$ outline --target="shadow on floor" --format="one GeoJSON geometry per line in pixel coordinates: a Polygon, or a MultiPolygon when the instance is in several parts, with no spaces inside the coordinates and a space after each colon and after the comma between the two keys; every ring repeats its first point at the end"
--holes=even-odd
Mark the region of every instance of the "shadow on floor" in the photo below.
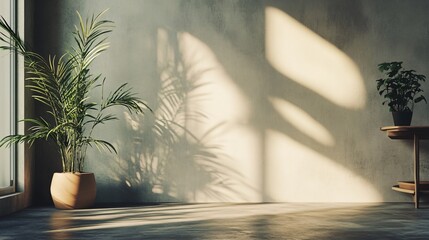
{"type": "Polygon", "coordinates": [[[32,237],[32,239],[180,239],[429,239],[429,231],[426,227],[429,223],[429,207],[425,206],[421,209],[415,210],[411,204],[331,204],[298,203],[276,204],[217,204],[167,204],[140,206],[100,208],[95,209],[63,211],[50,208],[32,208],[0,219],[0,239],[18,239],[32,237]]]}

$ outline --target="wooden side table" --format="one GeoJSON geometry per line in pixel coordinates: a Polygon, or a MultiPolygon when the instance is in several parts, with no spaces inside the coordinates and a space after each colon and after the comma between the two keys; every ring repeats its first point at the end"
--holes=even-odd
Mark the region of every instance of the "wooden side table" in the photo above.
{"type": "Polygon", "coordinates": [[[389,138],[394,139],[412,139],[414,144],[414,190],[402,188],[397,185],[392,187],[393,190],[414,195],[415,208],[419,208],[419,200],[421,191],[420,186],[421,182],[420,181],[420,167],[419,144],[420,139],[429,139],[429,126],[388,126],[386,127],[382,127],[380,131],[386,131],[389,138]]]}

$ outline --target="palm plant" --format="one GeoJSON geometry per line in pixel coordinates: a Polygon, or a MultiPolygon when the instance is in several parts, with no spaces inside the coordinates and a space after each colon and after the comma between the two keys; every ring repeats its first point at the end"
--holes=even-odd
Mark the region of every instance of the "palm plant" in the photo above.
{"type": "Polygon", "coordinates": [[[52,140],[56,143],[61,157],[63,172],[83,172],[85,157],[88,146],[117,153],[115,147],[106,140],[93,138],[93,131],[96,127],[109,121],[117,119],[115,115],[107,113],[107,110],[114,106],[123,106],[129,111],[135,113],[143,113],[143,108],[151,109],[128,88],[127,84],[123,84],[105,97],[104,91],[105,79],[98,75],[93,75],[90,70],[91,64],[100,54],[108,49],[109,45],[106,35],[112,31],[113,21],[100,19],[105,11],[84,20],[78,12],[79,26],[75,26],[74,37],[75,45],[71,50],[58,58],[50,55],[46,58],[28,48],[20,37],[10,26],[4,18],[0,18],[0,48],[5,50],[14,51],[23,56],[26,74],[26,86],[30,89],[35,100],[47,106],[47,118],[41,117],[20,120],[31,125],[25,134],[9,135],[0,140],[0,147],[24,142],[32,145],[36,139],[52,140]],[[90,93],[96,89],[101,90],[101,99],[97,103],[90,97],[90,93]]]}

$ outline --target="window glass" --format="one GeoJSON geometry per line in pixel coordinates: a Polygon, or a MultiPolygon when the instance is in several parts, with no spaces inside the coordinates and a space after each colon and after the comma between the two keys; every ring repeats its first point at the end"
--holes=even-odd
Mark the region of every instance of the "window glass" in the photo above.
{"type": "MultiPolygon", "coordinates": [[[[11,55],[8,51],[0,50],[0,138],[1,138],[12,133],[11,126],[11,121],[12,107],[13,103],[11,99],[14,91],[12,91],[11,84],[11,55]]],[[[0,150],[0,190],[11,186],[11,181],[13,178],[13,164],[12,160],[11,149],[2,147],[0,150]]],[[[11,1],[5,0],[0,0],[0,15],[3,16],[10,24],[11,16],[11,1]]]]}

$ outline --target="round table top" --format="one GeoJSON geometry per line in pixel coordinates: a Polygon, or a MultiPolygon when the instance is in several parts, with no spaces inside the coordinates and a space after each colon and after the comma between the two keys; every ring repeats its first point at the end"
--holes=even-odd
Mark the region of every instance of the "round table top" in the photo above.
{"type": "Polygon", "coordinates": [[[386,127],[381,127],[380,130],[383,131],[395,130],[400,131],[408,131],[425,130],[429,130],[429,126],[384,126],[386,127]]]}
{"type": "Polygon", "coordinates": [[[394,139],[413,139],[415,135],[416,136],[420,137],[422,139],[429,139],[429,126],[386,126],[379,129],[382,131],[386,131],[389,138],[394,139]]]}

